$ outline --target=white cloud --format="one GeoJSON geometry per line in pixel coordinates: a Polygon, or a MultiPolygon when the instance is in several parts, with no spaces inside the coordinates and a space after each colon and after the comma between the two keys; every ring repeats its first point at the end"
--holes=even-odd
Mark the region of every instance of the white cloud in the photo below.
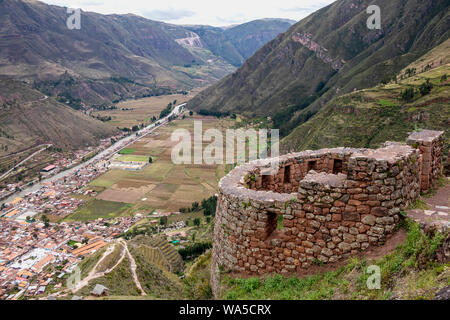
{"type": "Polygon", "coordinates": [[[298,21],[305,17],[316,10],[333,2],[333,0],[251,0],[227,0],[223,1],[209,0],[131,0],[42,0],[47,3],[74,8],[80,8],[86,11],[91,11],[106,14],[121,14],[132,13],[156,20],[179,24],[204,24],[216,26],[225,26],[230,24],[241,23],[257,19],[266,18],[283,18],[292,19],[298,21]]]}

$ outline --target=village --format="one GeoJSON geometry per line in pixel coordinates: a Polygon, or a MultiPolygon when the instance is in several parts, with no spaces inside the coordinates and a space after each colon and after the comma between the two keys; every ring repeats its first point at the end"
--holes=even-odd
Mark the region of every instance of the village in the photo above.
{"type": "MultiPolygon", "coordinates": [[[[62,219],[70,215],[83,204],[83,200],[74,196],[93,192],[86,187],[89,182],[110,169],[112,158],[125,147],[150,133],[157,128],[166,124],[167,119],[171,116],[179,114],[183,107],[174,109],[171,115],[131,135],[110,146],[105,139],[96,150],[97,155],[70,170],[62,172],[65,167],[73,167],[73,163],[59,162],[43,169],[51,177],[34,186],[35,190],[16,197],[12,201],[3,203],[0,212],[0,300],[15,300],[25,297],[32,297],[42,295],[50,285],[55,291],[63,285],[64,276],[71,273],[83,258],[96,252],[115,239],[121,236],[144,217],[140,214],[128,217],[118,217],[111,219],[100,218],[96,220],[54,223],[49,222],[46,214],[62,219]],[[35,218],[40,215],[40,220],[35,218]],[[59,172],[63,173],[60,177],[59,172]]],[[[173,232],[184,227],[184,222],[179,222],[162,228],[158,228],[158,232],[173,232]]],[[[170,213],[152,213],[156,217],[166,216],[170,213]]],[[[76,159],[84,157],[81,151],[76,159]]]]}

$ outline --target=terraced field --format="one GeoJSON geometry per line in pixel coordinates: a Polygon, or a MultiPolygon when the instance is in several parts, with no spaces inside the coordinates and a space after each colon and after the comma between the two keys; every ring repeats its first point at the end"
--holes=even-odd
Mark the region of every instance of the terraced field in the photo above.
{"type": "Polygon", "coordinates": [[[181,257],[178,253],[176,249],[170,244],[168,242],[162,235],[161,237],[154,237],[149,240],[148,247],[158,248],[163,257],[167,262],[169,266],[169,271],[176,273],[183,269],[183,261],[181,257]]]}
{"type": "Polygon", "coordinates": [[[148,260],[162,269],[169,271],[170,267],[170,265],[165,257],[161,251],[161,249],[153,247],[150,247],[146,245],[141,245],[141,246],[137,248],[137,251],[144,256],[148,260]]]}

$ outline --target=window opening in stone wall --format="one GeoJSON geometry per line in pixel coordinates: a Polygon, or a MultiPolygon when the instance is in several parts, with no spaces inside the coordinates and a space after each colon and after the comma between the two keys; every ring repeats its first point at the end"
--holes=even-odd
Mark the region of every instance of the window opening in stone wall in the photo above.
{"type": "Polygon", "coordinates": [[[343,171],[343,161],[338,159],[336,159],[334,160],[333,169],[333,174],[335,174],[342,173],[343,171]]]}
{"type": "Polygon", "coordinates": [[[290,183],[291,181],[291,166],[286,166],[284,169],[284,183],[290,183]]]}
{"type": "Polygon", "coordinates": [[[270,186],[270,175],[262,175],[262,187],[265,188],[269,186],[270,186]]]}
{"type": "Polygon", "coordinates": [[[267,212],[268,218],[266,229],[266,239],[277,229],[278,225],[278,217],[277,213],[273,212],[267,212]]]}
{"type": "Polygon", "coordinates": [[[317,165],[317,161],[309,161],[308,164],[308,170],[307,170],[308,172],[312,170],[316,170],[317,165]]]}

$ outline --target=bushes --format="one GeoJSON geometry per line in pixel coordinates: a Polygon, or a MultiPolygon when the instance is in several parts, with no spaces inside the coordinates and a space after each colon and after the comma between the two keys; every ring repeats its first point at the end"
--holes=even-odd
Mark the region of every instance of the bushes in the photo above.
{"type": "Polygon", "coordinates": [[[202,200],[201,205],[197,202],[193,202],[191,207],[189,208],[181,208],[178,210],[182,213],[196,212],[202,210],[203,208],[204,212],[205,217],[206,216],[210,216],[215,214],[217,203],[217,197],[215,196],[210,197],[210,198],[202,200]]]}
{"type": "Polygon", "coordinates": [[[173,109],[173,107],[172,103],[169,103],[167,107],[163,110],[161,112],[159,116],[159,119],[161,119],[165,117],[171,113],[173,109]]]}
{"type": "Polygon", "coordinates": [[[215,196],[213,196],[209,198],[201,201],[201,206],[204,210],[204,214],[205,216],[209,216],[214,215],[216,210],[217,204],[217,197],[215,196]]]}
{"type": "Polygon", "coordinates": [[[409,87],[402,91],[401,96],[402,100],[406,101],[410,101],[413,100],[414,96],[414,88],[410,87],[409,87]]]}
{"type": "Polygon", "coordinates": [[[183,248],[178,251],[181,256],[182,256],[183,260],[191,259],[201,255],[207,250],[211,248],[212,248],[212,242],[208,241],[210,242],[199,242],[185,248],[183,248]]]}
{"type": "Polygon", "coordinates": [[[204,116],[213,116],[217,118],[227,117],[230,116],[230,112],[229,111],[223,112],[210,110],[202,109],[197,113],[204,116]]]}
{"type": "Polygon", "coordinates": [[[432,83],[431,84],[429,79],[427,79],[426,82],[422,83],[419,87],[420,94],[423,96],[429,94],[432,88],[433,88],[433,84],[432,83]]]}

